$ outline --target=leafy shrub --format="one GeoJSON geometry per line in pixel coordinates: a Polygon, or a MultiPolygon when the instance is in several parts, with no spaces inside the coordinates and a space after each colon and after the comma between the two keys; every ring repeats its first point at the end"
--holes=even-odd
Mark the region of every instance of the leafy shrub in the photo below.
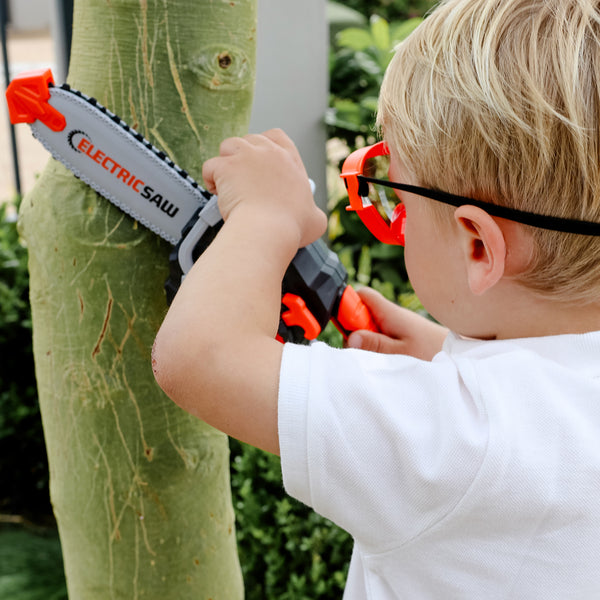
{"type": "Polygon", "coordinates": [[[330,107],[326,119],[330,129],[329,202],[329,235],[331,246],[338,254],[349,274],[350,282],[373,287],[389,299],[420,310],[420,305],[413,293],[404,268],[402,247],[382,244],[374,238],[354,213],[345,210],[348,202],[344,187],[338,180],[342,161],[354,149],[374,142],[376,138],[375,116],[379,91],[385,71],[391,59],[395,45],[406,37],[423,19],[416,17],[408,20],[389,23],[382,17],[372,16],[368,25],[364,27],[352,27],[339,32],[330,51],[331,84],[330,107]]]}
{"type": "Polygon", "coordinates": [[[231,439],[232,461],[231,480],[237,523],[238,549],[244,577],[247,600],[280,600],[337,599],[341,597],[345,583],[352,544],[350,536],[304,505],[286,495],[283,488],[279,458],[231,439]]]}
{"type": "Polygon", "coordinates": [[[357,135],[368,137],[374,135],[374,121],[379,91],[385,71],[392,57],[393,48],[421,22],[420,18],[389,23],[382,17],[372,15],[368,27],[354,27],[343,30],[337,34],[330,52],[330,109],[325,120],[330,127],[330,137],[343,139],[351,150],[355,148],[357,135]]]}
{"type": "Polygon", "coordinates": [[[52,514],[48,497],[48,472],[46,454],[37,398],[32,350],[31,317],[28,297],[29,283],[27,268],[27,250],[20,242],[14,215],[16,207],[0,203],[0,346],[2,359],[0,363],[0,480],[2,484],[0,496],[0,511],[23,514],[31,518],[40,515],[52,514]]]}
{"type": "Polygon", "coordinates": [[[388,20],[405,20],[413,17],[424,16],[422,15],[433,6],[435,0],[378,0],[376,3],[371,0],[343,0],[341,3],[365,15],[375,14],[388,20]]]}

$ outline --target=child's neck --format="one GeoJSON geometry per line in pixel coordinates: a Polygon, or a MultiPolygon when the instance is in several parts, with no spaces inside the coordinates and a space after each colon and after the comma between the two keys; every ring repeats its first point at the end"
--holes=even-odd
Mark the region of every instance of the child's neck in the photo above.
{"type": "Polygon", "coordinates": [[[477,339],[510,339],[569,334],[577,334],[600,330],[600,302],[582,305],[574,302],[560,302],[542,297],[514,281],[505,280],[479,297],[468,293],[454,304],[454,312],[445,324],[451,329],[464,336],[477,339]]]}
{"type": "Polygon", "coordinates": [[[493,338],[498,339],[508,339],[569,334],[579,334],[594,331],[600,331],[600,304],[596,303],[585,305],[580,305],[575,303],[559,302],[539,298],[534,295],[526,301],[512,306],[509,312],[504,312],[495,324],[493,338]]]}

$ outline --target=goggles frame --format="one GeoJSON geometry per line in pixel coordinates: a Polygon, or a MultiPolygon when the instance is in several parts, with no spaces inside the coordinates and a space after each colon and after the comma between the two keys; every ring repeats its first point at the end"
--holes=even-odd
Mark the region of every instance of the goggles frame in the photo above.
{"type": "Polygon", "coordinates": [[[347,210],[356,212],[370,232],[380,241],[389,244],[404,245],[405,210],[402,204],[396,206],[389,225],[368,198],[365,191],[365,185],[371,183],[421,196],[456,207],[470,205],[480,208],[492,216],[506,219],[526,225],[549,230],[589,236],[600,236],[600,223],[582,220],[550,216],[511,208],[437,190],[374,178],[363,175],[363,169],[366,161],[371,158],[389,155],[389,149],[386,142],[382,141],[370,146],[364,147],[354,151],[344,161],[340,177],[344,180],[350,203],[347,210]]]}
{"type": "Polygon", "coordinates": [[[371,158],[389,155],[389,149],[386,143],[382,141],[370,146],[364,147],[356,150],[347,157],[343,164],[340,177],[344,180],[350,203],[346,210],[356,212],[369,231],[381,242],[394,245],[404,245],[404,232],[405,210],[403,205],[399,204],[394,211],[389,225],[383,218],[376,207],[371,203],[365,190],[365,183],[370,182],[376,183],[381,181],[365,177],[363,173],[366,161],[371,158]]]}

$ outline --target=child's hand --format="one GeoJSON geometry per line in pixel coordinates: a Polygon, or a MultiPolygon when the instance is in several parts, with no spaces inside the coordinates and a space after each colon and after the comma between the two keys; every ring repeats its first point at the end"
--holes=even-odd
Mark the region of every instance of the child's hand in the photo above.
{"type": "Polygon", "coordinates": [[[242,206],[253,219],[269,222],[272,229],[292,239],[298,234],[297,248],[307,245],[320,237],[326,229],[327,221],[325,214],[316,206],[310,187],[309,179],[299,154],[293,142],[282,130],[274,129],[259,135],[248,135],[242,138],[229,138],[223,141],[220,147],[220,155],[206,161],[203,167],[203,178],[208,191],[218,194],[220,211],[225,221],[242,206]]]}
{"type": "Polygon", "coordinates": [[[433,322],[409,310],[399,306],[388,300],[373,289],[367,288],[357,291],[369,309],[373,318],[381,333],[377,333],[369,331],[359,331],[351,333],[347,343],[348,347],[389,354],[402,354],[409,355],[425,360],[431,360],[441,349],[448,330],[444,327],[433,322]]]}

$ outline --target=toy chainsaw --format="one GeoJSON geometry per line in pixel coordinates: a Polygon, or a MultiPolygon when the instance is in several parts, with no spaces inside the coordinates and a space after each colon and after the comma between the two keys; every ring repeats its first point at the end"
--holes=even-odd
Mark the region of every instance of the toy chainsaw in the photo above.
{"type": "MultiPolygon", "coordinates": [[[[165,285],[167,301],[171,302],[187,272],[215,237],[223,223],[216,197],[203,188],[184,170],[121,119],[95,100],[67,85],[55,86],[50,69],[23,73],[12,80],[6,92],[11,123],[29,123],[34,137],[40,141],[52,155],[92,188],[116,206],[174,246],[170,256],[170,273],[165,285]]],[[[317,337],[330,319],[345,337],[356,329],[376,329],[369,312],[356,293],[347,283],[347,273],[337,256],[320,240],[299,250],[286,271],[282,285],[282,308],[277,338],[283,342],[304,343],[317,337]]]]}

